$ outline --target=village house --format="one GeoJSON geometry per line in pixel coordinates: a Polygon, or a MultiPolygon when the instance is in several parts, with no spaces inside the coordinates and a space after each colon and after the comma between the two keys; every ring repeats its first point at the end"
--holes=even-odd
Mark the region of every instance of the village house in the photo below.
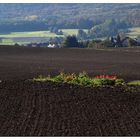
{"type": "Polygon", "coordinates": [[[54,44],[50,44],[46,47],[51,48],[55,48],[57,46],[54,44]]]}

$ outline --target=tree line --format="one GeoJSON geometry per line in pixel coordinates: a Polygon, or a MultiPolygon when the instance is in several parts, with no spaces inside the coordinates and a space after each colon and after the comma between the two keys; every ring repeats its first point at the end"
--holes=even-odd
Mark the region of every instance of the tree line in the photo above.
{"type": "Polygon", "coordinates": [[[98,40],[100,39],[96,40],[97,39],[93,40],[87,40],[81,41],[83,40],[79,41],[77,40],[76,36],[72,35],[74,36],[67,36],[61,44],[60,47],[63,48],[109,48],[124,47],[131,47],[140,46],[140,42],[136,42],[138,41],[129,37],[125,37],[118,34],[116,37],[113,37],[107,38],[104,40],[98,40]]]}
{"type": "Polygon", "coordinates": [[[1,13],[0,16],[0,32],[6,32],[21,31],[46,30],[50,28],[67,29],[89,29],[90,31],[89,30],[90,35],[96,37],[103,36],[104,34],[109,35],[117,34],[118,30],[126,29],[128,27],[133,27],[140,26],[140,21],[139,23],[140,15],[140,4],[0,4],[1,13]]]}

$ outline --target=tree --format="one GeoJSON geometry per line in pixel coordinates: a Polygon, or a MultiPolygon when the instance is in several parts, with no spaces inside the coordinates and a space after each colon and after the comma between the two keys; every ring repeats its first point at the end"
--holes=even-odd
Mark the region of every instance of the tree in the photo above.
{"type": "Polygon", "coordinates": [[[121,41],[125,39],[126,37],[126,33],[124,32],[120,32],[119,34],[121,41]]]}
{"type": "Polygon", "coordinates": [[[2,43],[2,38],[0,38],[0,43],[2,43]]]}
{"type": "Polygon", "coordinates": [[[80,41],[79,43],[79,47],[82,48],[87,48],[89,44],[89,41],[87,40],[83,41],[80,41]]]}
{"type": "Polygon", "coordinates": [[[140,38],[140,34],[136,37],[139,38],[140,38]]]}
{"type": "Polygon", "coordinates": [[[74,36],[67,36],[63,43],[62,43],[61,47],[64,48],[72,48],[79,47],[79,45],[76,37],[74,36]]]}
{"type": "Polygon", "coordinates": [[[112,43],[114,44],[114,39],[111,35],[111,40],[110,38],[111,42],[112,43]]]}
{"type": "Polygon", "coordinates": [[[58,35],[63,35],[63,31],[61,30],[59,30],[57,34],[58,35]]]}
{"type": "Polygon", "coordinates": [[[128,43],[128,47],[130,47],[130,48],[138,45],[137,44],[137,43],[134,39],[130,38],[129,37],[128,43]]]}
{"type": "Polygon", "coordinates": [[[52,32],[57,34],[58,32],[58,28],[54,27],[52,31],[52,32]]]}
{"type": "Polygon", "coordinates": [[[93,40],[88,43],[88,48],[102,48],[103,47],[102,42],[101,40],[93,40]]]}
{"type": "Polygon", "coordinates": [[[116,44],[118,47],[122,47],[122,43],[120,35],[118,33],[116,40],[116,44]]]}
{"type": "Polygon", "coordinates": [[[77,17],[75,22],[77,27],[77,28],[84,29],[90,29],[93,25],[93,21],[88,18],[79,17],[78,19],[77,17]]]}
{"type": "Polygon", "coordinates": [[[106,39],[103,41],[102,40],[102,45],[105,47],[114,47],[114,45],[112,41],[108,38],[106,39]]]}
{"type": "Polygon", "coordinates": [[[80,29],[79,31],[78,29],[78,34],[77,35],[78,39],[82,39],[80,40],[84,39],[87,39],[87,35],[85,31],[84,33],[84,31],[80,29]]]}

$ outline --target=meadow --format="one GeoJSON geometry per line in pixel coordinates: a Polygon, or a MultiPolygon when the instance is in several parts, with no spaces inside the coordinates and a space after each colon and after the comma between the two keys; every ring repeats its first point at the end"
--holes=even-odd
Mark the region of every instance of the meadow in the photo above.
{"type": "MultiPolygon", "coordinates": [[[[13,32],[5,34],[0,34],[0,38],[2,38],[1,42],[0,43],[2,45],[14,45],[15,43],[22,44],[27,44],[33,42],[38,42],[36,41],[37,40],[31,41],[35,38],[36,39],[36,38],[40,38],[40,41],[37,41],[40,42],[42,37],[42,39],[47,38],[62,37],[64,37],[68,35],[77,35],[78,33],[78,29],[62,29],[62,30],[64,34],[65,35],[58,35],[54,33],[52,33],[49,31],[40,31],[24,32],[13,32]],[[24,39],[24,41],[20,42],[22,41],[16,41],[17,37],[18,38],[24,39]],[[33,38],[32,40],[26,39],[23,38],[33,38]]],[[[88,32],[86,31],[88,30],[84,29],[85,32],[88,32]]]]}
{"type": "MultiPolygon", "coordinates": [[[[14,45],[16,43],[23,45],[21,44],[27,44],[33,42],[40,42],[46,38],[63,37],[67,36],[68,35],[77,35],[79,29],[60,29],[62,30],[64,35],[57,35],[54,33],[49,32],[51,31],[35,31],[29,32],[31,31],[27,32],[13,32],[5,34],[1,33],[0,36],[0,38],[2,38],[0,42],[1,45],[14,45]],[[20,41],[21,40],[23,41],[20,41]]],[[[129,28],[130,33],[127,33],[128,36],[132,38],[136,38],[139,34],[140,36],[140,28],[138,27],[136,28],[129,28]]],[[[86,29],[82,29],[86,32],[88,32],[88,30],[86,29]]],[[[105,39],[105,37],[101,38],[98,39],[105,39]]]]}
{"type": "MultiPolygon", "coordinates": [[[[16,43],[21,44],[27,44],[32,42],[28,41],[28,39],[25,39],[25,41],[19,42],[20,41],[15,41],[16,38],[22,38],[20,39],[25,38],[34,38],[38,37],[41,38],[46,38],[44,37],[48,38],[61,37],[65,37],[62,35],[57,35],[54,33],[52,33],[48,31],[34,31],[30,32],[13,32],[5,34],[0,34],[0,38],[3,38],[0,44],[7,45],[12,45],[16,43]]],[[[35,42],[37,41],[32,41],[35,42]]]]}

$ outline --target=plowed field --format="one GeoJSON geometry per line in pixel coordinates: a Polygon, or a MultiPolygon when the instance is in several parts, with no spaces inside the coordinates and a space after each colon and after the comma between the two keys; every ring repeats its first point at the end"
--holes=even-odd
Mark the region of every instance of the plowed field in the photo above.
{"type": "Polygon", "coordinates": [[[121,87],[110,87],[90,88],[65,84],[56,84],[49,82],[44,83],[28,81],[27,79],[30,79],[41,74],[47,75],[50,74],[55,74],[62,69],[67,72],[80,72],[84,70],[88,72],[92,76],[102,73],[114,73],[127,80],[127,81],[131,80],[140,79],[140,49],[117,49],[101,50],[79,49],[52,49],[30,48],[12,48],[4,46],[5,47],[0,47],[0,80],[3,82],[0,82],[0,136],[140,136],[140,87],[131,87],[128,89],[121,87]]]}

